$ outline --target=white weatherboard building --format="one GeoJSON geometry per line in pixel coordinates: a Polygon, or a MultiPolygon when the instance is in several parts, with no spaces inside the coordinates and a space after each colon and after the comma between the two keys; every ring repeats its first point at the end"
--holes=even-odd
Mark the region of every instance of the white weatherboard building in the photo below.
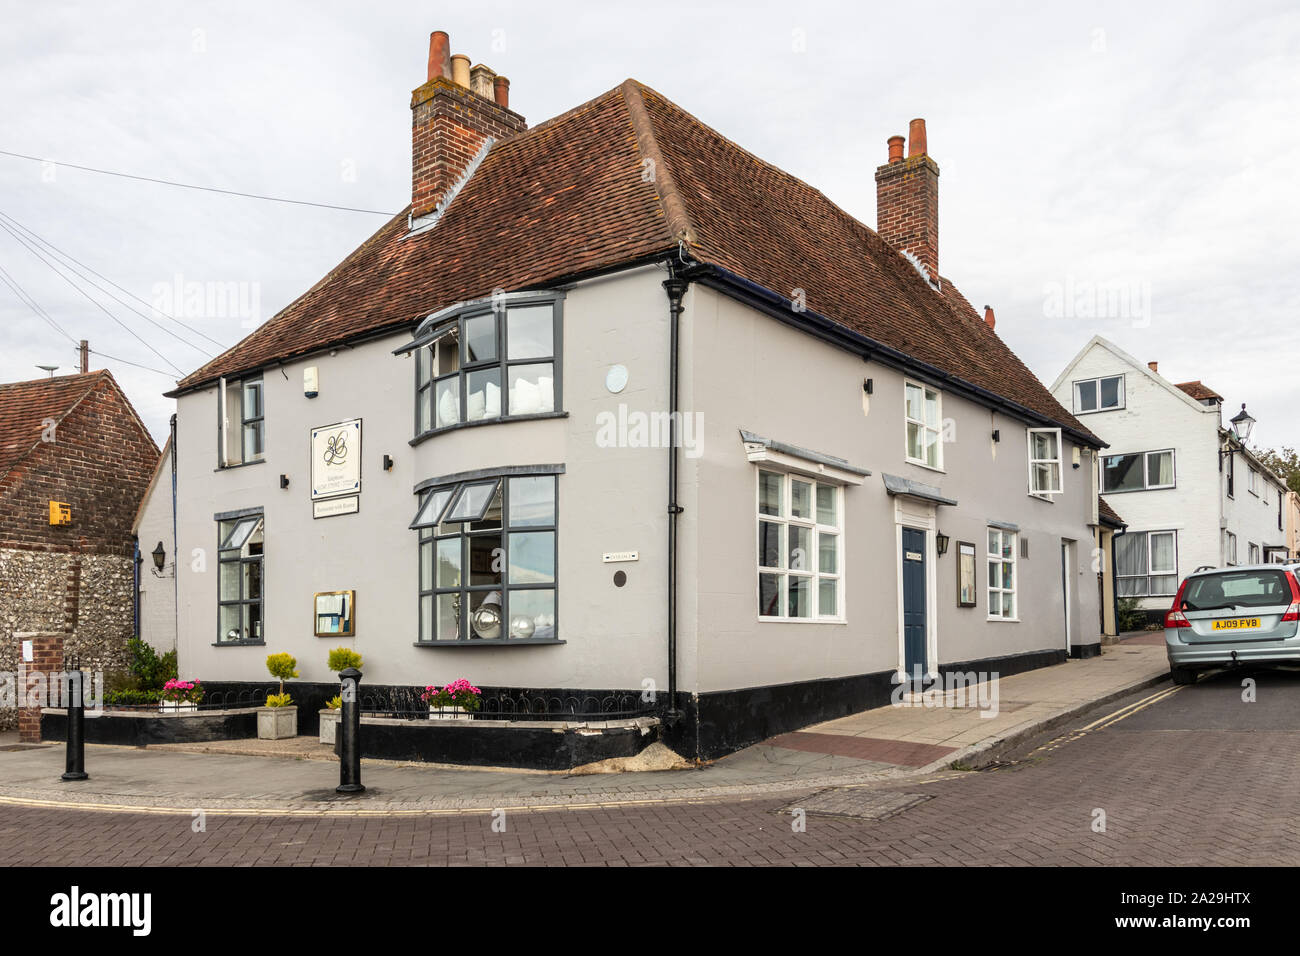
{"type": "Polygon", "coordinates": [[[299,659],[304,701],[337,692],[325,655],[342,644],[362,652],[367,686],[412,687],[466,677],[499,700],[656,700],[668,742],[688,755],[710,757],[774,734],[889,701],[895,677],[955,670],[1012,673],[1099,651],[1098,580],[1091,553],[1099,509],[1091,457],[1102,442],[1054,399],[937,268],[937,165],[927,152],[923,121],[913,122],[909,157],[897,136],[877,173],[880,232],[864,227],[807,185],[757,159],[634,80],[531,130],[506,104],[503,86],[475,67],[468,87],[441,68],[447,37],[435,33],[429,81],[414,92],[414,202],[290,307],[177,386],[178,643],[182,673],[211,683],[264,684],[267,653],[287,650],[299,659]]]}
{"type": "MultiPolygon", "coordinates": [[[[1051,386],[1054,396],[1109,445],[1097,461],[1100,492],[1129,525],[1125,533],[1114,538],[1117,596],[1138,598],[1153,619],[1167,610],[1182,578],[1199,567],[1257,563],[1285,559],[1287,552],[1284,482],[1257,459],[1223,420],[1223,397],[1199,381],[1172,383],[1159,374],[1157,363],[1142,364],[1111,342],[1097,335],[1080,351],[1051,386]]],[[[1236,429],[1245,423],[1238,412],[1236,429]]]]}

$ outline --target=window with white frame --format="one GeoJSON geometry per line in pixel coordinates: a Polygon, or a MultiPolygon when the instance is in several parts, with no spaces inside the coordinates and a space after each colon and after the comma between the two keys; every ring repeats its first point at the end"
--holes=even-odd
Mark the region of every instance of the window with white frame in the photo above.
{"type": "Polygon", "coordinates": [[[906,459],[911,462],[937,469],[942,469],[942,420],[941,393],[937,390],[909,381],[905,383],[906,459]]]}
{"type": "Polygon", "coordinates": [[[1176,531],[1153,531],[1149,532],[1129,532],[1114,538],[1117,589],[1120,597],[1173,596],[1177,588],[1176,531]]]}
{"type": "Polygon", "coordinates": [[[529,297],[500,304],[480,303],[446,319],[428,334],[422,334],[415,349],[415,436],[468,422],[488,421],[554,413],[559,406],[558,349],[560,314],[560,300],[529,297]]]}
{"type": "Polygon", "coordinates": [[[1102,456],[1101,479],[1103,493],[1122,492],[1171,488],[1175,486],[1174,450],[1163,450],[1117,455],[1102,456]]]}
{"type": "Polygon", "coordinates": [[[1029,491],[1031,495],[1044,496],[1062,493],[1062,447],[1061,430],[1057,428],[1031,428],[1027,430],[1028,440],[1029,470],[1029,491]]]}
{"type": "Polygon", "coordinates": [[[1225,564],[1230,565],[1237,565],[1237,538],[1235,534],[1230,532],[1225,532],[1225,543],[1224,547],[1225,555],[1225,564]]]}
{"type": "Polygon", "coordinates": [[[988,603],[988,615],[990,619],[1015,619],[1017,614],[1016,578],[1017,572],[1017,532],[991,527],[987,531],[987,553],[988,579],[987,587],[988,603]]]}
{"type": "Polygon", "coordinates": [[[1260,548],[1258,544],[1252,542],[1248,542],[1248,560],[1251,565],[1260,563],[1260,548]]]}
{"type": "Polygon", "coordinates": [[[761,619],[798,620],[841,620],[844,616],[842,578],[843,544],[842,487],[798,475],[759,469],[758,474],[757,516],[758,546],[758,612],[761,619]]]}
{"type": "Polygon", "coordinates": [[[218,388],[219,418],[219,467],[227,467],[261,461],[264,456],[264,387],[262,378],[258,376],[238,381],[220,380],[218,388]]]}
{"type": "Polygon", "coordinates": [[[1248,489],[1250,493],[1258,497],[1260,494],[1261,481],[1259,472],[1253,467],[1248,466],[1248,489]]]}
{"type": "Polygon", "coordinates": [[[1120,375],[1078,381],[1074,381],[1074,413],[1085,413],[1124,408],[1124,377],[1120,375]]]}

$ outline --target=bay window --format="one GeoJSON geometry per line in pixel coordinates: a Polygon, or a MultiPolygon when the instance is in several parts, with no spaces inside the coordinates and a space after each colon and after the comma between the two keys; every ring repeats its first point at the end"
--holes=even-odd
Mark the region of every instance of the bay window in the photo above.
{"type": "Polygon", "coordinates": [[[556,475],[511,473],[431,486],[421,491],[418,509],[410,527],[419,531],[419,642],[436,646],[468,641],[533,642],[558,642],[557,620],[556,475]]]}
{"type": "Polygon", "coordinates": [[[1114,546],[1118,594],[1122,597],[1171,596],[1177,591],[1176,531],[1153,531],[1148,532],[1130,532],[1114,537],[1114,546]]]}
{"type": "Polygon", "coordinates": [[[758,532],[758,609],[760,618],[788,620],[840,620],[844,618],[842,575],[842,487],[798,475],[759,469],[758,474],[757,528],[758,532]]]}
{"type": "Polygon", "coordinates": [[[1174,450],[1157,451],[1103,456],[1101,460],[1101,481],[1103,493],[1149,490],[1175,487],[1174,450]]]}
{"type": "Polygon", "coordinates": [[[415,352],[416,404],[415,429],[417,437],[437,430],[468,423],[552,414],[560,408],[559,367],[560,297],[528,294],[474,304],[451,314],[439,313],[417,331],[415,344],[407,349],[415,352]]]}

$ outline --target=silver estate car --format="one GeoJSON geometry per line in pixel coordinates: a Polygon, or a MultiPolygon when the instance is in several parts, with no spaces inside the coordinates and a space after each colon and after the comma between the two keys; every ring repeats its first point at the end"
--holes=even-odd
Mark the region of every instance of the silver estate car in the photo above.
{"type": "Polygon", "coordinates": [[[1184,580],[1165,619],[1165,642],[1174,684],[1193,684],[1198,670],[1227,665],[1254,663],[1300,663],[1300,563],[1199,569],[1184,580]]]}

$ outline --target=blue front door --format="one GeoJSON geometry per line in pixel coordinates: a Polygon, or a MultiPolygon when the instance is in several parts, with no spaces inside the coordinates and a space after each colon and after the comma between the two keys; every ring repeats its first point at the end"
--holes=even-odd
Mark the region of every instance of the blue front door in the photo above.
{"type": "Polygon", "coordinates": [[[927,615],[926,584],[926,533],[922,530],[902,528],[903,625],[904,635],[905,666],[908,679],[914,679],[918,671],[923,679],[926,672],[927,615]]]}

